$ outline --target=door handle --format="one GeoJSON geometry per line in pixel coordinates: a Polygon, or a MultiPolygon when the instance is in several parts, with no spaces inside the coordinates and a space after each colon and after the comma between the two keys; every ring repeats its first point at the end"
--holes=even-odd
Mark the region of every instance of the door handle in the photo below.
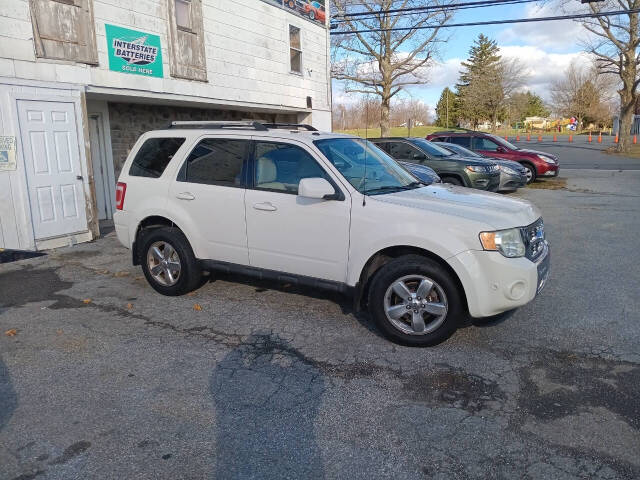
{"type": "Polygon", "coordinates": [[[253,205],[253,208],[257,210],[270,211],[276,211],[277,209],[278,208],[269,202],[264,202],[262,203],[257,203],[253,205]]]}
{"type": "Polygon", "coordinates": [[[176,195],[176,198],[183,200],[194,200],[195,198],[195,196],[189,192],[181,192],[176,195]]]}

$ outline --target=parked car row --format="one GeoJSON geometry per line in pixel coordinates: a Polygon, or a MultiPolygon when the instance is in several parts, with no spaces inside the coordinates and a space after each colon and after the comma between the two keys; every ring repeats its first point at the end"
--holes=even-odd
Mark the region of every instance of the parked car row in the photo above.
{"type": "Polygon", "coordinates": [[[488,157],[518,162],[526,169],[527,182],[531,183],[539,177],[554,177],[558,175],[559,169],[558,158],[554,155],[539,151],[519,148],[506,140],[495,135],[476,131],[444,131],[428,135],[425,139],[435,142],[445,142],[458,145],[482,155],[488,157]]]}
{"type": "Polygon", "coordinates": [[[427,169],[430,161],[443,180],[486,190],[499,189],[501,169],[481,158],[464,157],[423,139],[376,139],[373,143],[353,136],[319,132],[311,126],[254,122],[174,122],[170,128],[144,133],[131,150],[117,182],[115,224],[118,241],[131,250],[133,265],[140,265],[150,285],[162,295],[182,295],[200,286],[203,271],[222,271],[343,292],[353,298],[354,310],[367,309],[382,332],[394,341],[413,346],[433,345],[447,339],[467,317],[489,317],[526,304],[534,299],[547,283],[550,257],[540,210],[526,201],[418,179],[405,169],[427,169]],[[405,168],[384,152],[403,157],[405,168]]]}

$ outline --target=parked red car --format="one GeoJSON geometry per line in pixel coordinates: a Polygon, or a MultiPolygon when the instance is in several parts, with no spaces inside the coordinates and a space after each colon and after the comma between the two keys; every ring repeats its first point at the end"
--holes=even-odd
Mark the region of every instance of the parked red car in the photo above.
{"type": "Polygon", "coordinates": [[[316,21],[324,23],[326,18],[325,11],[325,7],[317,1],[313,1],[307,3],[304,8],[305,14],[307,14],[311,20],[316,20],[316,21]]]}
{"type": "Polygon", "coordinates": [[[446,142],[460,145],[484,155],[519,162],[527,171],[527,183],[531,183],[539,177],[556,177],[559,172],[559,164],[557,156],[544,152],[526,149],[522,149],[495,135],[474,131],[443,131],[428,135],[426,139],[431,141],[446,142]]]}

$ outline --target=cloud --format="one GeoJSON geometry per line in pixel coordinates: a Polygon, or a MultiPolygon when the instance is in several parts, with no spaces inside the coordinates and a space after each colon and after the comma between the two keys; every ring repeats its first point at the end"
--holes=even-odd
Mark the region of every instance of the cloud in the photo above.
{"type": "MultiPolygon", "coordinates": [[[[504,44],[536,45],[548,51],[564,52],[573,51],[580,45],[588,42],[593,37],[579,22],[571,20],[537,22],[518,24],[507,28],[498,33],[496,37],[499,43],[504,44]]],[[[569,2],[561,0],[542,4],[530,4],[525,7],[524,17],[529,18],[539,17],[556,16],[587,11],[586,7],[575,0],[569,2]]]]}

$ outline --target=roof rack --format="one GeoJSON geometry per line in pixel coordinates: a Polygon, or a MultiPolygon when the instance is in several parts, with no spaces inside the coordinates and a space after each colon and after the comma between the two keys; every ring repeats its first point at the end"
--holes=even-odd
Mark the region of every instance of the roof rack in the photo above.
{"type": "Polygon", "coordinates": [[[261,131],[267,131],[268,129],[261,122],[255,121],[232,121],[234,122],[226,121],[172,121],[168,128],[173,129],[173,128],[192,129],[202,129],[243,128],[252,128],[261,131]]]}
{"type": "Polygon", "coordinates": [[[259,131],[267,131],[268,129],[289,128],[305,129],[309,131],[317,131],[316,127],[306,124],[284,123],[269,123],[261,121],[246,120],[240,121],[172,121],[168,128],[197,129],[220,129],[227,128],[231,129],[246,128],[252,128],[259,131]]]}
{"type": "Polygon", "coordinates": [[[308,131],[318,131],[316,128],[308,124],[285,123],[264,123],[263,125],[268,128],[292,128],[305,129],[308,131]]]}

